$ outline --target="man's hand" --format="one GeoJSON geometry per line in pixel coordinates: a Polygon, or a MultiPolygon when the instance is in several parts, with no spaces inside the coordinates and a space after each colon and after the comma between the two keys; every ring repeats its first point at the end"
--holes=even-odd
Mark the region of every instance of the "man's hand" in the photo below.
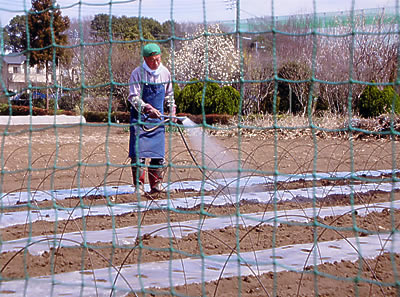
{"type": "Polygon", "coordinates": [[[150,104],[146,104],[144,108],[144,112],[151,118],[157,118],[161,119],[161,115],[160,111],[155,108],[151,105],[150,104]]]}

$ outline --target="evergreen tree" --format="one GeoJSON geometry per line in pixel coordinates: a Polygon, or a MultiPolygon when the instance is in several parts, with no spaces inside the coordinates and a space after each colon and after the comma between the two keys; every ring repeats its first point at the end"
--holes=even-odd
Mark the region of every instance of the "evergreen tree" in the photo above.
{"type": "Polygon", "coordinates": [[[67,16],[63,17],[59,8],[56,4],[55,0],[32,0],[32,7],[28,15],[29,31],[25,38],[27,38],[26,43],[28,50],[35,49],[30,52],[30,65],[39,65],[48,64],[48,62],[53,61],[54,56],[56,57],[55,62],[57,63],[58,58],[62,57],[64,53],[64,49],[59,47],[68,43],[68,36],[64,33],[69,27],[70,21],[67,16]]]}
{"type": "Polygon", "coordinates": [[[382,91],[375,85],[368,85],[364,90],[361,96],[359,101],[358,110],[361,116],[367,118],[372,117],[376,117],[382,114],[394,112],[396,114],[400,114],[400,97],[395,91],[392,86],[386,86],[382,91]]]}
{"type": "Polygon", "coordinates": [[[109,40],[111,35],[114,40],[131,41],[140,39],[140,31],[139,20],[140,22],[143,38],[151,40],[160,39],[163,29],[162,25],[157,21],[153,19],[143,17],[139,19],[138,17],[128,17],[124,16],[120,17],[112,16],[105,14],[96,14],[91,23],[92,34],[97,40],[102,41],[109,40]],[[110,28],[112,33],[110,35],[110,28]]]}
{"type": "MultiPolygon", "coordinates": [[[[53,61],[53,66],[57,65],[60,59],[68,59],[64,48],[59,47],[68,43],[68,37],[65,31],[69,28],[70,22],[69,18],[67,16],[63,17],[59,8],[56,4],[56,0],[32,0],[32,7],[28,15],[28,30],[27,34],[24,34],[24,44],[29,52],[29,62],[31,66],[45,67],[46,71],[46,86],[48,85],[49,63],[53,61]]],[[[49,108],[48,95],[47,100],[46,107],[49,108]]]]}
{"type": "Polygon", "coordinates": [[[21,52],[26,49],[26,42],[24,45],[24,40],[26,33],[26,17],[22,15],[18,15],[11,19],[9,24],[5,26],[4,31],[5,29],[4,41],[5,45],[5,49],[14,53],[21,52]]]}

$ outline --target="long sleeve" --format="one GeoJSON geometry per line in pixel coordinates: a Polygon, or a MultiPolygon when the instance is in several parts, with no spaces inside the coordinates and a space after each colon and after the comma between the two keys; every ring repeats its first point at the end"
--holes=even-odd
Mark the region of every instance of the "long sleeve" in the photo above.
{"type": "Polygon", "coordinates": [[[128,100],[134,107],[143,111],[143,107],[146,105],[145,98],[142,98],[142,91],[141,87],[143,83],[159,83],[164,85],[165,89],[165,104],[170,111],[170,107],[174,106],[175,104],[172,81],[170,73],[167,68],[163,66],[158,75],[152,75],[145,70],[142,66],[138,66],[140,67],[135,68],[131,74],[129,82],[129,93],[128,100]]]}

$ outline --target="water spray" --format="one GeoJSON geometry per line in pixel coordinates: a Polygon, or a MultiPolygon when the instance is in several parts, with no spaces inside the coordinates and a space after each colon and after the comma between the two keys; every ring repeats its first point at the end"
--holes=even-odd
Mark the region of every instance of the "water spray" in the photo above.
{"type": "MultiPolygon", "coordinates": [[[[173,120],[176,120],[177,126],[176,126],[178,131],[187,150],[191,158],[196,166],[205,177],[217,186],[221,186],[221,185],[208,176],[197,161],[194,155],[193,154],[191,149],[184,135],[183,136],[182,128],[179,126],[184,124],[187,121],[193,122],[187,117],[185,116],[179,116],[161,115],[161,116],[164,120],[149,127],[144,124],[142,125],[142,129],[147,132],[151,132],[155,130],[160,126],[169,122],[173,120]]],[[[147,118],[145,118],[146,122],[147,118]]]]}

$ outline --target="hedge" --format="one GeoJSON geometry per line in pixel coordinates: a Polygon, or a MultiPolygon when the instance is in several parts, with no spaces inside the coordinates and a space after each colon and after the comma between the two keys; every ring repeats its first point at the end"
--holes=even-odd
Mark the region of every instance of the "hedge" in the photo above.
{"type": "MultiPolygon", "coordinates": [[[[10,110],[10,105],[6,103],[2,103],[4,104],[0,104],[0,115],[4,115],[9,116],[9,115],[14,116],[32,115],[35,116],[54,115],[55,111],[50,109],[48,110],[40,108],[34,107],[30,108],[29,106],[25,106],[11,105],[11,113],[10,110]],[[32,109],[32,114],[31,112],[32,109]]],[[[75,112],[72,111],[58,110],[56,112],[57,115],[75,115],[75,112]]]]}
{"type": "MultiPolygon", "coordinates": [[[[206,114],[205,120],[207,124],[211,125],[216,124],[220,124],[225,125],[229,123],[233,116],[225,114],[206,114]]],[[[108,122],[108,112],[100,112],[88,111],[83,114],[85,118],[86,122],[108,122]]],[[[130,122],[130,112],[112,112],[110,118],[112,122],[124,123],[129,124],[130,122]]],[[[29,106],[19,106],[11,105],[11,116],[31,115],[29,106]]],[[[32,108],[32,116],[54,115],[54,110],[49,110],[33,107],[32,108]]],[[[194,115],[185,113],[181,113],[177,116],[186,116],[190,119],[197,124],[203,124],[203,115],[194,115]]],[[[6,104],[0,104],[0,115],[10,116],[10,105],[5,103],[6,104]]],[[[57,115],[77,115],[71,111],[57,110],[57,115]]]]}

